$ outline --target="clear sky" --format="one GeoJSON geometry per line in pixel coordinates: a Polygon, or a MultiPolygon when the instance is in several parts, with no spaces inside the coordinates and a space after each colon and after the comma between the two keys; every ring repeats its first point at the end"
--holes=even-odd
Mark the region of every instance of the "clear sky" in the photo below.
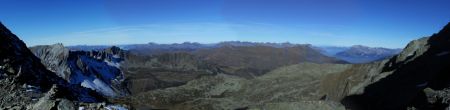
{"type": "Polygon", "coordinates": [[[324,45],[347,46],[357,44],[395,48],[402,48],[411,40],[430,35],[438,31],[450,21],[450,0],[0,0],[0,21],[8,27],[30,46],[50,44],[61,42],[66,45],[76,45],[125,44],[154,42],[159,43],[180,43],[185,41],[205,43],[212,43],[232,40],[262,42],[278,42],[307,43],[315,45],[324,45]]]}

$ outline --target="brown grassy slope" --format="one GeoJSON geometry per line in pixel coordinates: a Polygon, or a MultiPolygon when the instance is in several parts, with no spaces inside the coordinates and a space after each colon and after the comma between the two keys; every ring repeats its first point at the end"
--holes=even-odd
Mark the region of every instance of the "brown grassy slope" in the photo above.
{"type": "Polygon", "coordinates": [[[143,56],[132,54],[128,54],[125,61],[122,65],[122,69],[129,83],[129,89],[132,94],[143,92],[150,90],[169,87],[177,86],[182,85],[189,81],[200,77],[206,75],[212,75],[218,73],[219,69],[213,65],[207,63],[198,59],[194,56],[187,53],[164,53],[166,54],[143,56]]]}
{"type": "Polygon", "coordinates": [[[299,108],[306,109],[319,109],[323,110],[342,109],[342,105],[338,104],[341,99],[349,95],[363,93],[363,89],[367,86],[391,74],[390,72],[379,73],[386,61],[369,64],[361,64],[357,65],[343,64],[328,64],[302,63],[294,65],[281,67],[273,70],[264,75],[251,79],[246,79],[236,76],[221,74],[214,76],[208,76],[190,81],[185,85],[163,89],[153,90],[134,95],[127,100],[132,105],[136,107],[167,109],[202,109],[206,110],[247,108],[258,109],[290,109],[294,110],[299,108]]]}
{"type": "Polygon", "coordinates": [[[166,109],[206,109],[210,110],[219,109],[254,108],[278,108],[285,104],[294,107],[302,106],[304,104],[314,104],[310,106],[332,106],[337,107],[340,105],[328,105],[326,100],[319,100],[327,94],[319,89],[322,85],[322,80],[325,76],[342,72],[351,67],[351,65],[302,63],[301,64],[283,67],[276,69],[262,76],[252,79],[245,79],[238,77],[229,75],[221,74],[214,76],[203,77],[189,82],[185,85],[169,88],[150,91],[133,96],[128,102],[132,102],[133,105],[137,107],[142,107],[166,109]]]}
{"type": "Polygon", "coordinates": [[[264,74],[274,69],[279,67],[284,66],[295,64],[303,62],[326,63],[344,63],[346,62],[337,59],[325,56],[313,49],[308,46],[300,45],[298,46],[290,47],[278,48],[267,46],[224,46],[219,48],[209,49],[205,49],[194,52],[194,54],[209,62],[222,66],[225,66],[224,70],[230,74],[250,78],[264,74]]]}
{"type": "Polygon", "coordinates": [[[205,75],[211,75],[219,73],[224,73],[246,78],[252,78],[259,76],[279,67],[295,64],[302,62],[331,63],[344,63],[342,61],[329,57],[323,55],[308,46],[302,45],[291,47],[278,48],[267,46],[225,46],[217,48],[205,49],[189,53],[185,52],[162,53],[150,55],[144,55],[132,53],[127,54],[123,64],[122,65],[122,69],[128,80],[130,90],[133,94],[150,90],[182,85],[189,81],[205,75]]]}

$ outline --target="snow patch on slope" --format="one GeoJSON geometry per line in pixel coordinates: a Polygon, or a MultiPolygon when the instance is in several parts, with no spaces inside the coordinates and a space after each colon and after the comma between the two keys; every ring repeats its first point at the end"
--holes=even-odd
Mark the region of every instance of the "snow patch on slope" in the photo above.
{"type": "Polygon", "coordinates": [[[107,63],[107,65],[112,66],[118,68],[120,68],[120,63],[118,62],[113,62],[106,60],[103,61],[107,63]]]}
{"type": "Polygon", "coordinates": [[[92,82],[92,80],[84,80],[81,84],[81,86],[92,89],[103,94],[103,95],[110,96],[115,96],[116,94],[109,85],[106,84],[102,81],[96,78],[96,80],[95,78],[92,82]]]}
{"type": "Polygon", "coordinates": [[[109,105],[105,107],[107,110],[128,110],[128,109],[119,105],[109,105]]]}
{"type": "Polygon", "coordinates": [[[114,97],[121,93],[118,93],[120,91],[116,91],[112,88],[111,83],[113,81],[122,80],[123,78],[122,72],[120,70],[120,62],[113,62],[116,60],[110,60],[112,61],[106,60],[99,60],[96,58],[83,55],[82,55],[80,56],[79,56],[77,61],[72,61],[69,63],[70,68],[75,71],[71,74],[70,83],[75,84],[81,84],[81,86],[94,90],[106,96],[114,97]]]}

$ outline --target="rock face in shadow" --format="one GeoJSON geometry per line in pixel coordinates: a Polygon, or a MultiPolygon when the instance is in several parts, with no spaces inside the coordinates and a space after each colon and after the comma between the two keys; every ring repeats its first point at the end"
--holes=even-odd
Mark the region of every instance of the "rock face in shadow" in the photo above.
{"type": "Polygon", "coordinates": [[[0,109],[31,109],[29,105],[35,104],[37,100],[47,94],[51,94],[51,88],[57,86],[59,93],[64,95],[52,95],[52,98],[57,99],[68,99],[73,101],[88,102],[93,102],[102,101],[103,98],[91,90],[76,85],[72,85],[66,82],[63,78],[59,77],[54,73],[46,69],[46,68],[40,61],[40,59],[33,55],[33,54],[19,38],[8,30],[4,25],[0,23],[0,94],[0,109]]]}
{"type": "Polygon", "coordinates": [[[351,95],[343,99],[342,102],[347,108],[358,110],[394,110],[410,108],[425,109],[445,109],[449,104],[448,102],[436,103],[432,103],[427,99],[429,98],[423,90],[427,88],[435,90],[441,90],[450,87],[450,28],[450,24],[448,24],[438,33],[428,38],[424,38],[411,42],[399,55],[395,56],[385,63],[380,73],[386,72],[390,72],[391,74],[382,79],[371,84],[364,88],[364,92],[360,94],[351,95]]]}

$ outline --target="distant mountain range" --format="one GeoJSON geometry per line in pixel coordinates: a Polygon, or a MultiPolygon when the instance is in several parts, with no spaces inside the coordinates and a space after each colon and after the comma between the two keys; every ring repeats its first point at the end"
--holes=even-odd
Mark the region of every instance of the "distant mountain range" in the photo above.
{"type": "Polygon", "coordinates": [[[380,47],[371,47],[360,45],[353,45],[355,46],[347,47],[340,47],[330,46],[316,47],[319,51],[326,55],[338,58],[351,63],[367,63],[375,61],[379,61],[393,56],[401,52],[402,49],[392,49],[380,47]]]}
{"type": "MultiPolygon", "coordinates": [[[[299,46],[307,46],[314,49],[322,54],[330,57],[334,57],[347,62],[352,63],[367,63],[375,61],[379,61],[397,54],[402,50],[400,49],[392,49],[380,47],[371,47],[360,45],[355,45],[350,47],[328,46],[314,46],[310,44],[296,44],[285,42],[287,43],[272,43],[264,42],[266,43],[256,42],[234,41],[224,41],[224,42],[208,44],[203,44],[194,42],[190,42],[167,44],[150,43],[146,44],[137,44],[119,45],[122,49],[129,50],[130,52],[142,55],[148,55],[175,52],[192,52],[201,49],[206,49],[219,48],[228,46],[241,47],[251,47],[262,46],[276,48],[285,48],[299,46]]],[[[69,49],[74,50],[84,50],[82,51],[99,50],[108,48],[111,46],[105,45],[95,45],[91,46],[87,45],[79,45],[77,46],[68,46],[69,49]]]]}

